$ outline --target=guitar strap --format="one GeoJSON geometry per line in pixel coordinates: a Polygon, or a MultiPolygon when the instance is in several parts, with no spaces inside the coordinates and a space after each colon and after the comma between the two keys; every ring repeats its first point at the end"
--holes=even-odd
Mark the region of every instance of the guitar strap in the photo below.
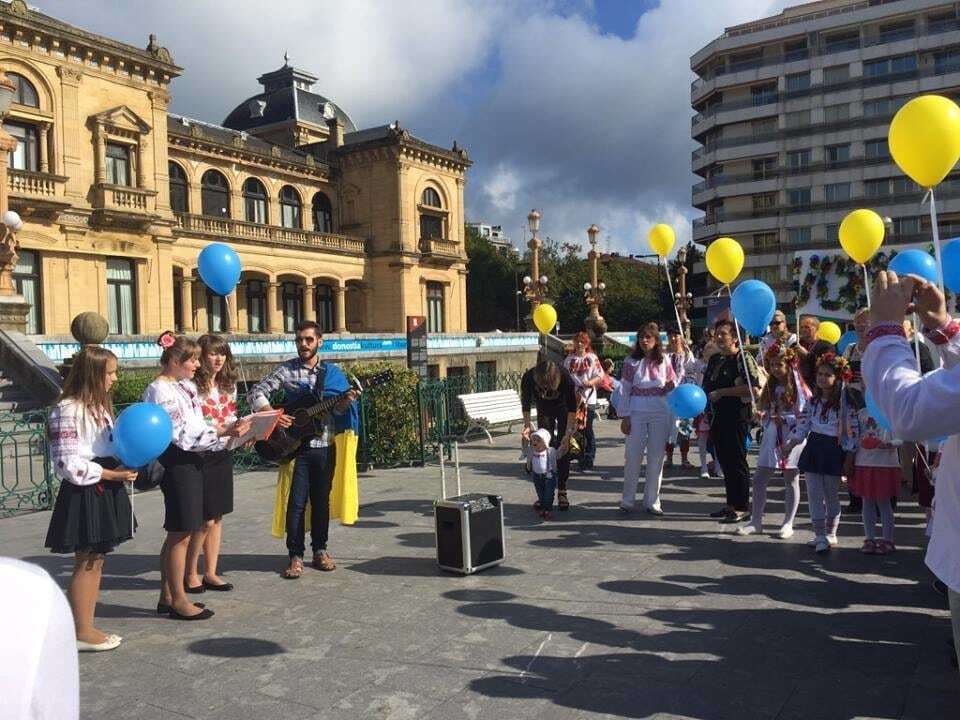
{"type": "MultiPolygon", "coordinates": [[[[320,360],[319,366],[314,388],[314,396],[318,401],[323,400],[325,385],[325,378],[327,370],[327,361],[320,360]]],[[[318,427],[318,423],[326,422],[325,417],[314,420],[315,435],[318,430],[322,432],[322,426],[318,427]]]]}

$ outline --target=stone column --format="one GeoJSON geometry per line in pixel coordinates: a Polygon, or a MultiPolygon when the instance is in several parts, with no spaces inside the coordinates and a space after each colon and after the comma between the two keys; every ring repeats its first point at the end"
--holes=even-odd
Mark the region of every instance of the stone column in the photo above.
{"type": "Polygon", "coordinates": [[[231,334],[236,331],[237,323],[236,313],[237,309],[237,293],[235,288],[230,294],[225,297],[226,312],[224,322],[224,333],[231,334]]]}
{"type": "Polygon", "coordinates": [[[101,128],[97,127],[95,131],[95,183],[106,183],[106,142],[101,128]]]}
{"type": "Polygon", "coordinates": [[[51,127],[51,123],[39,123],[39,171],[42,173],[49,173],[49,160],[48,137],[51,127]]]}
{"type": "Polygon", "coordinates": [[[316,322],[317,318],[316,307],[314,300],[314,292],[315,286],[309,283],[304,283],[302,290],[303,318],[306,321],[312,321],[316,322]]]}
{"type": "Polygon", "coordinates": [[[183,327],[183,332],[191,332],[195,331],[193,302],[193,277],[184,276],[181,283],[181,308],[183,327]]]}
{"type": "Polygon", "coordinates": [[[346,316],[346,286],[337,284],[334,288],[335,298],[335,322],[334,333],[347,333],[346,316]]]}
{"type": "Polygon", "coordinates": [[[278,317],[278,311],[277,294],[281,285],[274,281],[267,282],[267,308],[266,329],[269,334],[280,334],[283,332],[282,325],[282,319],[278,317]]]}

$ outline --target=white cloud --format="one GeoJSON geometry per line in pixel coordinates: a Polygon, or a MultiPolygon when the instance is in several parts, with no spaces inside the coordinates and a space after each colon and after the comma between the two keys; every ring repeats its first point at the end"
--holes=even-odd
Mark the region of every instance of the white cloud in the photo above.
{"type": "Polygon", "coordinates": [[[518,192],[521,188],[521,183],[517,172],[505,162],[501,162],[489,178],[483,185],[483,193],[497,211],[506,213],[516,209],[518,192]]]}

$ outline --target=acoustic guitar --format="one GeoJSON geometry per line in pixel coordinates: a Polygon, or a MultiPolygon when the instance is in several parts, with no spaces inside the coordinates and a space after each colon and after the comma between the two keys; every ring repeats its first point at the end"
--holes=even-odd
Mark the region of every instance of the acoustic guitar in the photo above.
{"type": "MultiPolygon", "coordinates": [[[[312,393],[308,393],[296,400],[282,406],[283,412],[293,418],[292,424],[285,428],[277,426],[267,439],[254,443],[254,450],[263,459],[270,462],[283,463],[297,454],[303,442],[316,434],[316,423],[331,412],[338,401],[348,393],[344,392],[318,401],[312,393]]],[[[386,370],[364,378],[363,386],[356,377],[350,377],[350,389],[360,392],[371,391],[391,381],[393,377],[392,370],[386,370]]]]}

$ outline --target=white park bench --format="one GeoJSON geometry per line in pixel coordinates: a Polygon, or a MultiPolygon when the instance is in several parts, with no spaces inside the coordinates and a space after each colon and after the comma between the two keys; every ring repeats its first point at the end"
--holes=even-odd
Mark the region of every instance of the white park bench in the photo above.
{"type": "MultiPolygon", "coordinates": [[[[491,445],[493,441],[488,428],[506,425],[509,433],[513,426],[522,422],[523,415],[519,393],[514,390],[495,391],[463,394],[456,396],[462,405],[468,422],[468,426],[462,436],[464,440],[473,430],[478,429],[484,431],[491,445]]],[[[536,418],[536,410],[531,407],[531,418],[536,418]]]]}

